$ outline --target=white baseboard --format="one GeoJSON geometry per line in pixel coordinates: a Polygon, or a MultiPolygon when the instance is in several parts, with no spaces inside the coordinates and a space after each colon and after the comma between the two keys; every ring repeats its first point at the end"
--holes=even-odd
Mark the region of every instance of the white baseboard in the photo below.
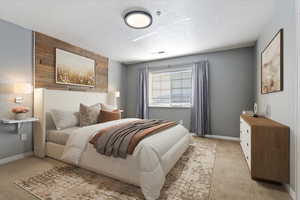
{"type": "Polygon", "coordinates": [[[289,186],[291,185],[285,184],[284,185],[286,190],[289,194],[292,199],[292,200],[296,200],[296,192],[289,186]]]}
{"type": "Polygon", "coordinates": [[[23,153],[12,156],[1,159],[0,160],[0,165],[1,165],[11,162],[21,159],[26,157],[34,155],[33,154],[33,152],[26,152],[24,153],[23,153]]]}
{"type": "Polygon", "coordinates": [[[219,139],[225,140],[236,141],[240,141],[240,138],[236,137],[223,136],[217,135],[206,135],[204,136],[208,138],[219,139]]]}

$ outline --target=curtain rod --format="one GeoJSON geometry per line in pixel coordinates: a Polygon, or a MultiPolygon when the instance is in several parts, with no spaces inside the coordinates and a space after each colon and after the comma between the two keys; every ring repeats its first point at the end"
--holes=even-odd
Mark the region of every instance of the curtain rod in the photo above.
{"type": "Polygon", "coordinates": [[[192,62],[185,63],[179,64],[173,64],[165,65],[161,65],[147,66],[148,69],[160,68],[164,68],[179,67],[183,67],[187,65],[192,65],[198,62],[204,61],[208,61],[208,60],[206,57],[204,60],[192,62]]]}

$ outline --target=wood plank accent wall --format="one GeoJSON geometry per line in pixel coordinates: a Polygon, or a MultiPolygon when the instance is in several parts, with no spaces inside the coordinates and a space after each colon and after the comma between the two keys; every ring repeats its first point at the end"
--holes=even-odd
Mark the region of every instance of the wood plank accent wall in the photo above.
{"type": "Polygon", "coordinates": [[[74,46],[70,44],[37,32],[35,32],[35,84],[35,88],[43,88],[61,90],[74,90],[94,92],[108,92],[108,58],[104,57],[100,55],[84,49],[74,46]],[[96,87],[92,88],[79,86],[68,85],[56,84],[56,80],[55,73],[56,70],[55,63],[56,48],[58,48],[75,54],[89,58],[95,60],[96,87]]]}

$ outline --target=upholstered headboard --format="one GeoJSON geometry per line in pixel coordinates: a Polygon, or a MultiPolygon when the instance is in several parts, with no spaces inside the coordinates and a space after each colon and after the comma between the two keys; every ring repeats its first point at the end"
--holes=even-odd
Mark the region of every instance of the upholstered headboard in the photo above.
{"type": "Polygon", "coordinates": [[[108,100],[107,93],[83,92],[75,91],[55,90],[51,90],[42,88],[34,89],[34,116],[40,120],[34,125],[34,152],[36,156],[42,157],[46,156],[45,155],[46,133],[48,128],[53,126],[49,113],[51,109],[58,109],[62,110],[78,112],[80,103],[87,105],[92,105],[98,103],[109,103],[108,100]]]}

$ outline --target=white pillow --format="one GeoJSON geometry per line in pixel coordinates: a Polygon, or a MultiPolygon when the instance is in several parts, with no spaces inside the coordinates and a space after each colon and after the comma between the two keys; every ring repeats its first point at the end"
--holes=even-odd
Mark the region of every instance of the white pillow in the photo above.
{"type": "Polygon", "coordinates": [[[79,126],[79,112],[63,111],[65,110],[52,109],[50,112],[54,123],[56,127],[57,130],[59,130],[72,127],[79,126]]]}
{"type": "Polygon", "coordinates": [[[114,106],[106,104],[101,103],[101,110],[111,112],[115,110],[117,109],[114,107],[114,106]]]}

